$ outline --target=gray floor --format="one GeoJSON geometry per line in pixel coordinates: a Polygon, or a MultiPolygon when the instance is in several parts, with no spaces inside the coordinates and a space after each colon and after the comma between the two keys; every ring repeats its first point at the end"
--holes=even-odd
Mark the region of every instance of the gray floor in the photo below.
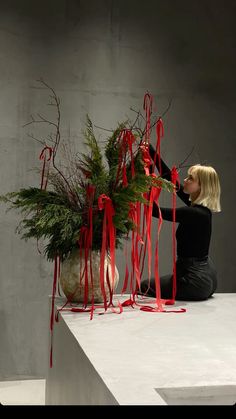
{"type": "Polygon", "coordinates": [[[45,405],[45,380],[39,379],[37,380],[11,381],[0,382],[0,403],[3,405],[45,405]]]}

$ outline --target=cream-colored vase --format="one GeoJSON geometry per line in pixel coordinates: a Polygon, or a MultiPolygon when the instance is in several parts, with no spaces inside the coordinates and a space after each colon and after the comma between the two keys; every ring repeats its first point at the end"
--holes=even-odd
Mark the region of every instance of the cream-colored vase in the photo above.
{"type": "MultiPolygon", "coordinates": [[[[80,272],[84,273],[84,267],[85,263],[84,258],[84,251],[81,262],[79,249],[75,249],[71,254],[62,264],[60,276],[60,285],[66,297],[73,302],[84,302],[84,292],[85,274],[80,280],[80,272]]],[[[91,256],[92,264],[93,286],[94,302],[96,303],[104,301],[100,285],[100,251],[92,251],[91,256]]],[[[104,265],[104,277],[106,297],[108,301],[110,294],[108,285],[106,279],[106,273],[108,268],[108,275],[112,289],[111,270],[110,257],[106,255],[104,265]]],[[[92,292],[90,268],[90,260],[88,260],[88,303],[92,303],[92,292]]],[[[119,281],[119,274],[117,269],[115,266],[115,275],[113,287],[113,293],[119,281]]]]}

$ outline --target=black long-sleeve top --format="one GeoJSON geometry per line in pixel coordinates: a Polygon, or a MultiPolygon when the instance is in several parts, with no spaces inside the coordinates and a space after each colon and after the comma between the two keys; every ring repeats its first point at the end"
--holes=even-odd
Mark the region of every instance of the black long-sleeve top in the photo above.
{"type": "MultiPolygon", "coordinates": [[[[176,209],[176,222],[179,223],[178,227],[176,231],[177,251],[178,257],[197,257],[201,258],[208,255],[210,243],[212,226],[212,212],[206,207],[197,204],[191,205],[191,201],[189,199],[189,194],[183,193],[183,185],[180,185],[177,195],[187,205],[176,209]]],[[[173,209],[171,208],[160,207],[163,219],[169,221],[173,221],[173,209]]],[[[168,180],[171,180],[171,171],[161,158],[161,169],[162,177],[168,180]]],[[[159,213],[157,205],[154,203],[152,215],[157,218],[159,217],[159,213]]],[[[152,145],[149,146],[149,153],[154,161],[155,151],[152,145]]],[[[157,157],[156,162],[156,166],[159,171],[159,162],[157,157]]]]}

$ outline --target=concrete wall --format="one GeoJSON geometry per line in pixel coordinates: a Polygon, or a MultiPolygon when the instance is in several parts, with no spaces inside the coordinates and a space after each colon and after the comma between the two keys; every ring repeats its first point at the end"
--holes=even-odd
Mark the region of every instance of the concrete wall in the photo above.
{"type": "MultiPolygon", "coordinates": [[[[62,102],[62,136],[76,141],[78,148],[82,147],[81,131],[87,111],[96,125],[113,129],[117,122],[133,115],[129,107],[141,109],[144,92],[148,89],[154,96],[157,107],[157,114],[161,114],[172,99],[172,106],[164,119],[165,135],[162,144],[162,154],[169,165],[181,163],[194,145],[195,149],[188,164],[201,161],[212,164],[220,174],[222,189],[222,214],[214,216],[211,255],[215,262],[219,273],[219,292],[235,292],[235,224],[234,220],[235,194],[234,160],[236,123],[235,118],[235,72],[236,68],[235,47],[235,2],[230,0],[224,2],[209,0],[190,2],[186,0],[148,0],[144,2],[128,0],[77,1],[73,0],[15,1],[0,1],[0,194],[32,185],[39,186],[39,176],[28,169],[39,165],[40,144],[28,137],[29,132],[40,138],[47,134],[42,126],[22,128],[32,114],[39,112],[52,116],[52,110],[47,107],[48,93],[36,80],[41,77],[54,87],[62,102]]],[[[51,292],[53,268],[38,252],[35,241],[25,243],[13,232],[20,219],[18,215],[12,212],[5,214],[5,208],[0,207],[0,342],[0,379],[36,377],[43,377],[46,369],[48,324],[47,297],[51,292]]],[[[160,273],[165,273],[171,269],[171,226],[166,222],[163,228],[160,249],[161,262],[160,273]]],[[[124,270],[123,254],[119,253],[117,263],[122,278],[124,270]]],[[[161,203],[167,206],[170,202],[170,197],[163,193],[161,203]]],[[[103,140],[105,132],[97,129],[97,133],[103,140]]]]}

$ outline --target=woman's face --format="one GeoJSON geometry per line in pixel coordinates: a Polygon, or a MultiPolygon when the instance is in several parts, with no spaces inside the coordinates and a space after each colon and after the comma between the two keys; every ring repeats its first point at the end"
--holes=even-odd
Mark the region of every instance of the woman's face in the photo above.
{"type": "Polygon", "coordinates": [[[196,194],[200,193],[200,186],[199,181],[196,175],[189,173],[187,177],[184,180],[184,187],[183,191],[188,194],[196,194]]]}

